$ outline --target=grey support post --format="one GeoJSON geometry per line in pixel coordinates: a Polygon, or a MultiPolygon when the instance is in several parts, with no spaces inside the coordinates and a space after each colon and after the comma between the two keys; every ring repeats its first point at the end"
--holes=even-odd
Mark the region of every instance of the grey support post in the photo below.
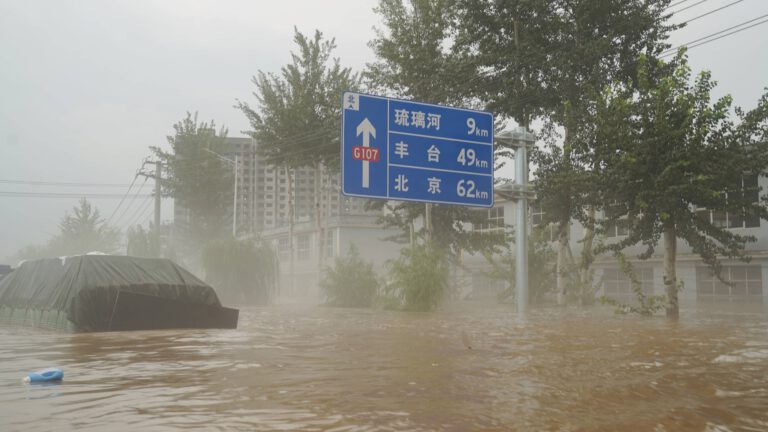
{"type": "Polygon", "coordinates": [[[523,315],[527,312],[529,298],[528,275],[528,203],[531,193],[528,182],[528,151],[535,144],[535,136],[522,127],[518,127],[512,131],[503,132],[497,136],[497,140],[506,146],[513,148],[515,152],[515,184],[511,187],[498,189],[503,195],[517,201],[516,223],[515,227],[516,259],[516,301],[518,314],[523,315]]]}

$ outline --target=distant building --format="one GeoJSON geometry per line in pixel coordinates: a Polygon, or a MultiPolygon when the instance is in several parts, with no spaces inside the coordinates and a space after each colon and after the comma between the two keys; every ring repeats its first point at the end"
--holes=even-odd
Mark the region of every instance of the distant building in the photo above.
{"type": "MultiPolygon", "coordinates": [[[[690,308],[705,304],[722,302],[759,304],[768,305],[768,222],[755,218],[746,218],[742,215],[707,209],[699,209],[696,213],[714,224],[742,235],[753,235],[758,241],[746,244],[746,252],[753,258],[748,263],[721,257],[722,270],[721,276],[727,283],[720,281],[698,255],[682,240],[677,240],[677,279],[685,284],[679,296],[681,306],[690,308]]],[[[616,259],[609,254],[598,255],[593,265],[595,272],[594,282],[598,287],[597,295],[605,295],[624,302],[633,302],[636,297],[629,278],[620,268],[616,259]]],[[[642,260],[635,258],[646,249],[639,245],[624,249],[624,255],[631,260],[644,293],[659,295],[665,294],[663,255],[663,247],[661,243],[651,258],[642,260]]],[[[551,242],[553,249],[557,247],[555,226],[540,226],[543,214],[536,204],[532,203],[529,210],[531,226],[543,229],[551,242]]],[[[576,260],[580,256],[585,228],[574,220],[570,228],[570,246],[572,255],[576,260]]],[[[606,233],[597,237],[594,242],[613,243],[625,238],[628,233],[626,229],[619,226],[608,227],[606,233]]],[[[743,187],[747,189],[759,185],[763,191],[768,187],[768,178],[743,178],[743,187]]],[[[515,215],[516,202],[496,202],[503,207],[505,215],[515,215]]],[[[514,217],[507,217],[505,223],[515,225],[514,217]]],[[[499,291],[503,286],[496,286],[493,290],[499,291]]],[[[755,193],[754,200],[761,198],[755,193]]]]}
{"type": "Polygon", "coordinates": [[[229,147],[229,152],[224,156],[229,159],[238,161],[237,180],[238,187],[237,206],[237,235],[246,235],[288,225],[291,200],[293,196],[294,222],[314,221],[318,205],[321,219],[343,215],[355,215],[368,213],[364,210],[365,199],[343,197],[340,192],[340,178],[338,174],[329,174],[322,166],[317,174],[312,166],[287,171],[283,168],[267,164],[257,153],[258,142],[251,138],[229,138],[225,140],[229,147]],[[319,179],[318,202],[315,201],[315,180],[319,179]]]}

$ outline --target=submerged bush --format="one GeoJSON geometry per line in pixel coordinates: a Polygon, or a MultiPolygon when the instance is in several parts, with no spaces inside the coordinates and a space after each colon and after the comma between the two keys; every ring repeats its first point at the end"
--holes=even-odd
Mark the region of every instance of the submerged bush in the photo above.
{"type": "Polygon", "coordinates": [[[393,279],[393,288],[402,300],[404,309],[426,311],[434,309],[442,299],[448,287],[448,265],[443,252],[436,249],[432,249],[422,245],[403,249],[399,258],[391,263],[391,275],[393,279]]]}
{"type": "Polygon", "coordinates": [[[336,257],[333,267],[326,267],[319,285],[322,293],[325,297],[327,305],[341,307],[370,307],[378,291],[378,281],[372,263],[364,261],[360,256],[356,248],[352,245],[346,257],[336,257]]]}
{"type": "Polygon", "coordinates": [[[277,289],[279,270],[277,257],[274,251],[268,244],[253,240],[238,240],[232,238],[224,240],[208,243],[202,251],[202,260],[206,275],[205,280],[215,288],[223,304],[256,304],[261,305],[270,303],[273,299],[277,289]]]}

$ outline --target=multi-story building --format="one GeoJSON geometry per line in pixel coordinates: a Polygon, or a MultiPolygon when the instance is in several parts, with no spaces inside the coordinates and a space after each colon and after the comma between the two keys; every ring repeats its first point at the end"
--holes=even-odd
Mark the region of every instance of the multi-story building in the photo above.
{"type": "Polygon", "coordinates": [[[288,169],[268,164],[257,153],[257,142],[251,138],[226,138],[229,150],[225,157],[230,160],[237,160],[237,200],[236,224],[238,235],[249,235],[289,225],[291,204],[293,204],[293,223],[315,221],[318,206],[321,219],[348,214],[365,214],[364,200],[342,197],[339,188],[339,175],[330,173],[321,166],[317,171],[312,167],[304,167],[296,169],[288,169]],[[320,182],[316,188],[315,182],[320,182]]]}

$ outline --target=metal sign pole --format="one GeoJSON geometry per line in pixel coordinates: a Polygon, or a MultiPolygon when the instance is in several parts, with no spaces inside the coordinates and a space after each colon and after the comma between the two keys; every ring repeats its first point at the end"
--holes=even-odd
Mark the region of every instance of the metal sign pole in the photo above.
{"type": "Polygon", "coordinates": [[[517,204],[515,232],[516,254],[515,260],[516,270],[516,302],[518,315],[524,316],[527,312],[529,300],[528,253],[528,203],[532,192],[529,188],[528,179],[528,149],[534,145],[535,137],[526,128],[520,127],[512,131],[499,134],[496,139],[508,145],[515,150],[515,182],[512,188],[499,187],[497,191],[514,200],[517,204]]]}
{"type": "Polygon", "coordinates": [[[527,310],[529,294],[528,280],[528,225],[527,220],[528,200],[525,193],[528,189],[528,168],[527,149],[525,144],[518,146],[515,155],[516,168],[515,173],[515,182],[522,193],[517,204],[516,237],[516,281],[518,297],[517,302],[517,312],[521,315],[525,314],[527,310]]]}

